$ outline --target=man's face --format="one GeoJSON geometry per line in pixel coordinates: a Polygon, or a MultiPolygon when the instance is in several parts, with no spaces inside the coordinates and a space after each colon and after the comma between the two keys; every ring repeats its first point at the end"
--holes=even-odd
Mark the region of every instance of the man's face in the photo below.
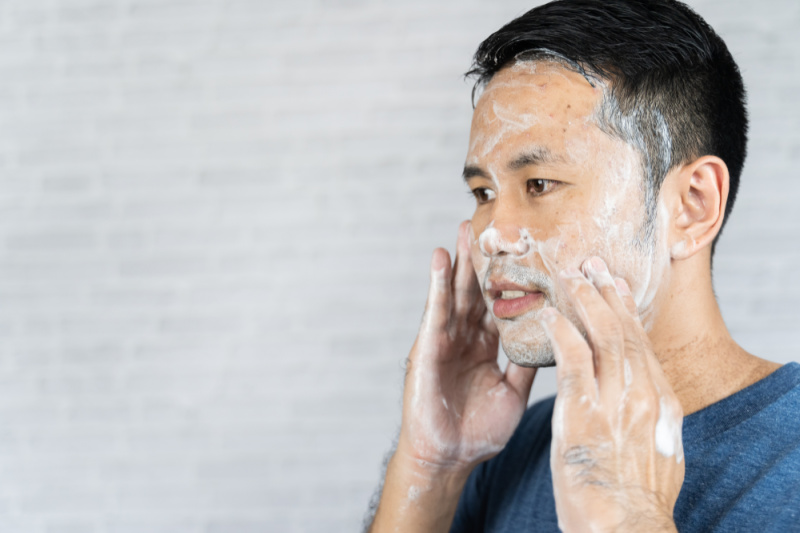
{"type": "Polygon", "coordinates": [[[558,281],[558,273],[568,266],[578,267],[594,254],[604,259],[613,275],[625,279],[630,285],[646,326],[652,317],[656,296],[669,260],[661,233],[665,216],[663,205],[658,208],[655,243],[642,241],[646,214],[640,156],[631,146],[602,132],[595,123],[594,112],[602,97],[602,86],[592,87],[583,76],[550,62],[520,62],[497,73],[482,94],[474,113],[464,177],[477,200],[472,222],[471,257],[488,307],[499,330],[504,350],[513,362],[527,366],[548,366],[554,364],[551,348],[537,320],[539,311],[549,305],[557,308],[583,330],[558,281]]]}

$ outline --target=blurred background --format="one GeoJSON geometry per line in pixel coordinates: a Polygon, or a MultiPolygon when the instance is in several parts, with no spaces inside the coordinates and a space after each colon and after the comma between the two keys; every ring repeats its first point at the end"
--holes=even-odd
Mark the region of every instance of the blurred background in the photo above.
{"type": "MultiPolygon", "coordinates": [[[[399,421],[403,364],[422,315],[430,254],[435,246],[453,248],[458,222],[470,216],[473,203],[460,177],[469,134],[471,86],[462,77],[480,40],[539,1],[422,0],[0,0],[0,531],[28,533],[216,533],[357,531],[399,421]]],[[[795,0],[699,0],[690,2],[726,40],[744,72],[752,120],[750,152],[736,209],[718,249],[715,272],[716,289],[733,335],[750,351],[781,363],[800,359],[800,286],[797,282],[800,229],[800,4],[795,0]]],[[[534,387],[534,399],[554,393],[553,372],[542,371],[534,387]]]]}

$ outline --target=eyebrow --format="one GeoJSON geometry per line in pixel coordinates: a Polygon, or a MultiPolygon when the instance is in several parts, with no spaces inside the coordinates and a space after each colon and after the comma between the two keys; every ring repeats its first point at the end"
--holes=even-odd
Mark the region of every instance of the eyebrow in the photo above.
{"type": "Polygon", "coordinates": [[[468,181],[473,178],[478,177],[484,178],[491,181],[491,178],[487,172],[480,167],[475,165],[465,165],[462,175],[464,181],[468,181]]]}
{"type": "Polygon", "coordinates": [[[529,166],[533,166],[564,161],[562,156],[555,154],[545,147],[539,146],[535,146],[527,149],[520,154],[514,159],[508,163],[507,168],[511,171],[516,171],[529,166]]]}
{"type": "MultiPolygon", "coordinates": [[[[539,146],[534,146],[526,149],[518,155],[507,164],[508,171],[517,171],[529,166],[548,164],[556,162],[561,162],[565,159],[559,155],[554,153],[545,147],[539,146]]],[[[491,179],[490,175],[478,165],[465,165],[462,176],[465,181],[475,177],[479,177],[487,179],[491,179]]]]}

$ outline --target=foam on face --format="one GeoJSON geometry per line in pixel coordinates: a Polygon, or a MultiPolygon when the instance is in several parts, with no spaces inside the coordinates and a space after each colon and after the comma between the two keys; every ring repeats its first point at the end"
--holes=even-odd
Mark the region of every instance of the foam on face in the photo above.
{"type": "MultiPolygon", "coordinates": [[[[533,139],[546,139],[551,149],[566,157],[571,168],[594,175],[580,182],[578,208],[551,221],[526,210],[524,203],[516,203],[520,222],[516,227],[506,211],[503,222],[484,219],[480,234],[471,233],[473,262],[489,304],[487,280],[493,273],[527,287],[534,279],[545,295],[545,306],[556,307],[582,330],[582,326],[557,280],[559,273],[566,267],[580,267],[585,260],[595,255],[605,260],[612,275],[627,280],[645,328],[650,330],[655,317],[658,290],[668,272],[670,252],[665,250],[667,210],[663,204],[658,206],[655,223],[656,232],[647,230],[642,155],[632,145],[607,134],[598,127],[597,108],[585,107],[585,100],[572,101],[576,106],[570,111],[539,104],[561,93],[564,78],[575,84],[575,77],[558,65],[540,62],[518,61],[510,67],[511,74],[496,76],[486,88],[476,109],[468,162],[490,169],[494,202],[520,202],[516,190],[502,191],[496,170],[504,167],[514,148],[523,146],[533,139]]],[[[546,338],[538,323],[538,309],[512,320],[496,320],[504,350],[512,361],[522,364],[554,364],[546,338]]],[[[599,84],[591,88],[599,100],[604,87],[599,84]]],[[[515,204],[502,203],[504,210],[515,204]]]]}
{"type": "MultiPolygon", "coordinates": [[[[475,262],[477,273],[486,290],[487,274],[492,258],[501,250],[510,256],[507,260],[518,264],[522,262],[535,269],[528,257],[536,255],[549,279],[555,280],[562,269],[571,266],[579,267],[590,256],[597,255],[605,259],[612,274],[627,280],[646,329],[651,327],[654,314],[653,304],[659,284],[652,281],[664,279],[669,254],[657,254],[658,246],[641,242],[643,220],[638,224],[624,218],[631,212],[636,213],[635,206],[641,204],[637,155],[630,147],[622,146],[612,160],[619,163],[604,177],[606,184],[594,194],[591,204],[596,214],[590,217],[587,224],[578,219],[557,226],[555,234],[545,239],[536,239],[531,235],[542,232],[532,227],[520,227],[516,229],[516,239],[506,239],[492,220],[486,227],[473,241],[479,248],[481,258],[475,262]]],[[[666,207],[660,203],[656,224],[659,240],[666,238],[666,207]]],[[[547,304],[565,311],[566,299],[559,290],[554,290],[547,304]]],[[[505,334],[502,339],[507,354],[510,339],[505,334]]],[[[522,329],[506,324],[507,329],[522,329]]],[[[645,210],[640,209],[642,218],[645,210]]]]}
{"type": "Polygon", "coordinates": [[[533,249],[532,245],[536,242],[531,238],[528,230],[523,228],[519,229],[519,239],[513,243],[509,243],[505,242],[499,231],[494,228],[494,222],[493,220],[481,234],[478,240],[479,247],[484,255],[491,255],[492,250],[507,249],[516,256],[524,257],[533,249]]]}
{"type": "MultiPolygon", "coordinates": [[[[494,151],[499,144],[510,135],[526,131],[539,122],[549,118],[535,112],[529,113],[518,113],[494,100],[492,104],[493,117],[489,121],[493,123],[498,123],[490,137],[481,133],[473,137],[469,149],[469,154],[475,154],[477,146],[482,146],[480,153],[483,158],[494,151]]],[[[480,97],[485,99],[490,93],[499,89],[526,90],[531,86],[522,80],[511,80],[503,82],[490,84],[480,97]]],[[[529,73],[535,73],[541,70],[537,65],[519,61],[511,69],[524,69],[529,73]]],[[[546,71],[548,75],[564,76],[558,70],[551,67],[546,71]]]]}

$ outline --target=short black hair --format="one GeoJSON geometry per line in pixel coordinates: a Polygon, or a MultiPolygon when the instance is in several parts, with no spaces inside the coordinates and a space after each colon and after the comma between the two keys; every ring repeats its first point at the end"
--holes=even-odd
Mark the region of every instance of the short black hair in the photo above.
{"type": "Polygon", "coordinates": [[[479,45],[466,77],[477,77],[473,93],[473,104],[476,89],[486,85],[498,71],[516,60],[557,58],[574,66],[585,76],[610,83],[598,116],[600,128],[636,147],[642,156],[645,176],[646,204],[651,225],[655,218],[658,194],[666,174],[673,168],[705,155],[716,155],[726,163],[731,177],[723,227],[733,207],[746,154],[748,122],[742,76],[724,42],[704,20],[688,6],[676,0],[557,0],[533,9],[502,27],[479,45]]]}

